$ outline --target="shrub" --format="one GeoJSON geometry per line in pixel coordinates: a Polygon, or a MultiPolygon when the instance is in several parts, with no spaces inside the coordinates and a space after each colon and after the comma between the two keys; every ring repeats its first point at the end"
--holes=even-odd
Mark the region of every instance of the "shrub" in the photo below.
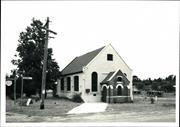
{"type": "Polygon", "coordinates": [[[81,94],[75,94],[74,96],[73,94],[72,101],[74,102],[83,103],[85,101],[81,98],[81,94]]]}
{"type": "Polygon", "coordinates": [[[55,94],[54,96],[53,94],[53,97],[58,98],[60,98],[59,95],[55,94]]]}

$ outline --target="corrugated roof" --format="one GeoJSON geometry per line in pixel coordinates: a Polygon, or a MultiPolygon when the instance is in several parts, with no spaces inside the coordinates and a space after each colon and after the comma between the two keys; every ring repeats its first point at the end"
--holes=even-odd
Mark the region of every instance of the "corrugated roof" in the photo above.
{"type": "Polygon", "coordinates": [[[77,57],[70,62],[62,71],[61,74],[63,75],[67,75],[77,73],[79,73],[83,71],[83,67],[87,65],[96,55],[97,57],[97,54],[106,46],[104,46],[100,48],[85,54],[78,57],[77,57]]]}

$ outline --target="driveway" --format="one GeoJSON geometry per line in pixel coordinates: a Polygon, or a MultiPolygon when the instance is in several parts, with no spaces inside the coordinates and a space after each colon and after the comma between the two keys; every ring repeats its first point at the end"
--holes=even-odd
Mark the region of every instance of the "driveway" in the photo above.
{"type": "Polygon", "coordinates": [[[108,105],[107,103],[84,103],[80,105],[81,106],[76,107],[68,112],[67,114],[74,114],[89,113],[93,113],[104,112],[106,109],[108,105]]]}

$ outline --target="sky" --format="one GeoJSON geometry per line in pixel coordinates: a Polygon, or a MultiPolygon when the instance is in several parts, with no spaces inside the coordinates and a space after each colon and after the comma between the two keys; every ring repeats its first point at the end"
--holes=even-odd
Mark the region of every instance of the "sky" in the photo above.
{"type": "Polygon", "coordinates": [[[53,58],[55,58],[61,70],[73,59],[76,57],[111,43],[112,45],[123,59],[133,71],[133,75],[137,75],[140,79],[153,78],[151,79],[160,77],[164,78],[171,74],[178,75],[179,73],[179,1],[103,1],[51,1],[18,1],[1,1],[1,67],[4,73],[10,73],[11,69],[16,68],[10,63],[16,53],[17,46],[20,32],[25,31],[25,29],[32,22],[32,18],[39,19],[44,23],[46,22],[46,18],[49,17],[52,22],[50,24],[50,29],[58,33],[55,35],[50,35],[55,37],[55,39],[50,39],[48,47],[53,48],[53,58]]]}

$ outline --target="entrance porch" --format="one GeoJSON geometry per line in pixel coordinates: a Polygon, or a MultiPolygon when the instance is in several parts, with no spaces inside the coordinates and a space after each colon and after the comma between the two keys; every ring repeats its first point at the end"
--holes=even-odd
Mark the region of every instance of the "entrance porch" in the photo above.
{"type": "Polygon", "coordinates": [[[125,75],[120,71],[122,70],[119,70],[115,72],[110,72],[107,76],[101,83],[101,96],[102,94],[101,98],[102,102],[111,103],[116,103],[131,102],[130,91],[129,83],[130,83],[128,79],[127,80],[126,75],[125,75]]]}

